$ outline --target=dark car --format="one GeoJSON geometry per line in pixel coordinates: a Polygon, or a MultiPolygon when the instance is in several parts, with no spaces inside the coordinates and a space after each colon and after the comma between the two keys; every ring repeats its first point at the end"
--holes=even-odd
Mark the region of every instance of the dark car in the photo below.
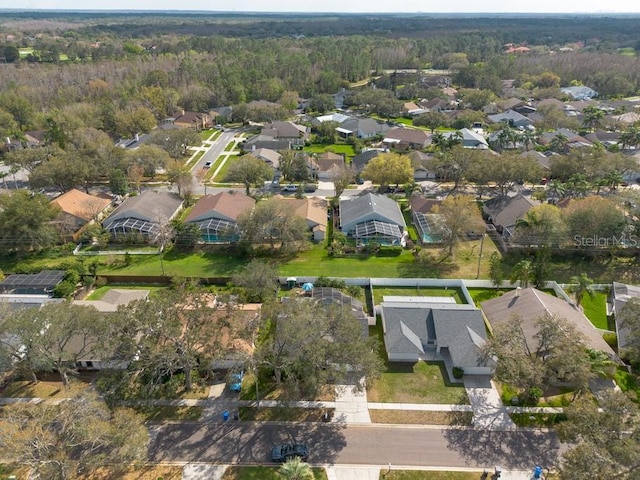
{"type": "Polygon", "coordinates": [[[207,169],[211,167],[212,165],[212,161],[207,161],[204,165],[203,169],[204,168],[207,169]]]}
{"type": "Polygon", "coordinates": [[[276,446],[272,449],[271,456],[271,460],[274,462],[285,462],[289,459],[297,457],[306,462],[308,455],[308,447],[304,444],[284,444],[276,446]]]}

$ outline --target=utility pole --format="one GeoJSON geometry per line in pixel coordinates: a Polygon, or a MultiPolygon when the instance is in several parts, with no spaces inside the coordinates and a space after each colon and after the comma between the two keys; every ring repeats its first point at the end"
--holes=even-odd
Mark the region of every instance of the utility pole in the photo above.
{"type": "Polygon", "coordinates": [[[479,256],[477,267],[477,270],[476,279],[478,279],[480,274],[480,270],[482,257],[483,251],[483,246],[485,237],[485,233],[483,233],[481,239],[481,243],[480,247],[479,256]]]}

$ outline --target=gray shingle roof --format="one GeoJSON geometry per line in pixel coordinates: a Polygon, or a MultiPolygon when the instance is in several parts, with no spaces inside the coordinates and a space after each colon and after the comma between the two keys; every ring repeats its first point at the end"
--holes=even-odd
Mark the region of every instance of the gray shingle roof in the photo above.
{"type": "Polygon", "coordinates": [[[524,217],[531,208],[539,204],[539,202],[533,201],[519,193],[513,197],[505,196],[495,197],[485,202],[483,206],[483,211],[490,217],[494,225],[509,229],[513,228],[518,220],[524,217]]]}
{"type": "Polygon", "coordinates": [[[168,222],[182,206],[183,200],[175,194],[164,192],[158,192],[151,190],[146,190],[139,195],[127,198],[109,217],[103,221],[103,225],[106,229],[113,223],[117,221],[129,218],[133,218],[152,223],[157,223],[161,221],[168,222]]]}
{"type": "Polygon", "coordinates": [[[340,224],[342,231],[346,233],[352,230],[356,224],[364,222],[368,220],[380,220],[397,225],[403,230],[406,226],[402,213],[397,202],[383,195],[368,193],[367,194],[340,201],[340,224]]]}
{"type": "Polygon", "coordinates": [[[469,305],[428,303],[396,302],[383,302],[382,307],[386,330],[385,339],[386,350],[390,353],[421,354],[429,343],[434,348],[436,344],[442,348],[447,348],[452,361],[455,366],[466,367],[483,366],[481,349],[487,337],[481,311],[469,305]]]}

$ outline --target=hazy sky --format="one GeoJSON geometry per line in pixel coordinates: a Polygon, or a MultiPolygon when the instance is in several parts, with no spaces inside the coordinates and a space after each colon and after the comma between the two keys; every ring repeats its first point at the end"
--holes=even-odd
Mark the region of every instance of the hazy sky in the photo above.
{"type": "Polygon", "coordinates": [[[202,10],[243,12],[247,11],[286,12],[421,12],[446,13],[450,12],[461,13],[483,12],[526,13],[572,13],[629,12],[640,13],[640,2],[636,0],[538,0],[530,1],[482,0],[459,0],[452,2],[437,0],[311,0],[278,0],[274,1],[260,0],[192,0],[183,2],[172,0],[106,0],[98,1],[76,0],[0,0],[0,8],[23,9],[70,9],[115,10],[131,9],[142,10],[202,10]]]}

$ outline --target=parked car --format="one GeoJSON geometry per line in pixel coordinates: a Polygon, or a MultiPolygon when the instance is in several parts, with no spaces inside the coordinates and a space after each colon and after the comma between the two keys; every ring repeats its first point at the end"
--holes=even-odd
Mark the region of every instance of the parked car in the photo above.
{"type": "Polygon", "coordinates": [[[315,184],[305,184],[303,188],[303,191],[306,193],[311,193],[316,191],[318,186],[315,184]]]}
{"type": "Polygon", "coordinates": [[[288,184],[284,185],[281,185],[281,191],[286,192],[297,192],[298,190],[298,186],[293,184],[288,184]]]}
{"type": "Polygon", "coordinates": [[[240,392],[241,391],[243,376],[244,378],[244,371],[239,371],[241,372],[232,373],[229,379],[229,389],[232,391],[236,392],[240,392]]]}
{"type": "Polygon", "coordinates": [[[205,168],[206,169],[211,167],[212,165],[212,161],[208,161],[205,163],[203,168],[205,168]]]}
{"type": "Polygon", "coordinates": [[[271,454],[271,460],[274,462],[285,462],[289,459],[297,457],[304,461],[306,461],[308,457],[308,447],[304,444],[281,444],[283,445],[278,445],[273,448],[271,454]]]}

